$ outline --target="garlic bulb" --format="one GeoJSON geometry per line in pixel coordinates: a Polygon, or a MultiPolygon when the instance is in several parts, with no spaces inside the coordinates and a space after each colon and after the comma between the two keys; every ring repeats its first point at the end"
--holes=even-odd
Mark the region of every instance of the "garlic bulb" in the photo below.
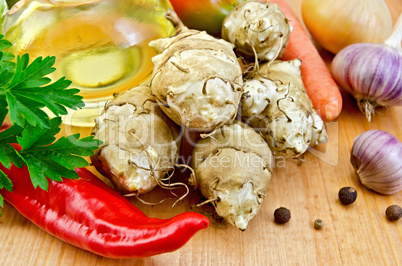
{"type": "Polygon", "coordinates": [[[402,189],[402,143],[389,133],[379,130],[370,130],[357,136],[353,143],[350,160],[352,165],[356,170],[356,172],[362,184],[366,187],[382,194],[394,194],[402,189]]]}
{"type": "Polygon", "coordinates": [[[383,44],[359,43],[350,45],[341,50],[335,57],[331,66],[331,70],[334,78],[341,87],[354,96],[360,109],[366,116],[369,121],[377,106],[391,106],[402,105],[402,51],[401,47],[402,35],[402,14],[398,20],[391,35],[383,44]]]}
{"type": "Polygon", "coordinates": [[[357,0],[353,1],[347,0],[303,0],[302,5],[302,16],[304,23],[314,39],[324,48],[333,53],[337,53],[342,49],[350,44],[363,42],[368,43],[378,43],[383,41],[389,36],[392,26],[392,21],[390,13],[384,0],[357,0]]]}

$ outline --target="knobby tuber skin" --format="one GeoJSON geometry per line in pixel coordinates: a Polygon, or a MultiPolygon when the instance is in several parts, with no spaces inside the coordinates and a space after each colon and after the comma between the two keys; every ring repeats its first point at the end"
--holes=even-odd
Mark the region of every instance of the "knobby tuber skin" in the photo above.
{"type": "Polygon", "coordinates": [[[242,230],[245,230],[249,221],[256,216],[259,211],[269,183],[272,174],[273,160],[272,154],[267,144],[262,137],[249,126],[236,120],[234,123],[222,127],[209,137],[202,139],[196,144],[192,154],[192,160],[191,164],[196,174],[190,178],[190,184],[199,188],[204,197],[208,200],[212,200],[217,214],[223,218],[228,223],[233,225],[242,230]]]}
{"type": "Polygon", "coordinates": [[[129,192],[138,194],[142,194],[150,191],[157,185],[159,180],[172,170],[178,158],[180,142],[179,133],[174,123],[170,122],[159,108],[148,86],[139,86],[116,96],[112,101],[108,103],[101,115],[95,119],[96,123],[94,129],[95,138],[100,139],[103,143],[91,158],[93,163],[97,170],[111,180],[118,190],[123,193],[129,192]]]}
{"type": "Polygon", "coordinates": [[[182,24],[173,11],[169,11],[167,16],[176,27],[177,33],[173,37],[158,39],[148,43],[159,54],[153,58],[154,68],[150,85],[152,91],[164,112],[177,124],[201,132],[209,132],[233,120],[237,113],[242,91],[242,69],[233,50],[233,45],[222,39],[217,39],[204,32],[188,29],[182,24]]]}
{"type": "Polygon", "coordinates": [[[258,1],[247,1],[241,3],[231,10],[224,20],[222,27],[222,38],[234,44],[237,53],[248,59],[255,59],[255,55],[259,60],[266,61],[271,61],[283,55],[289,39],[291,28],[285,16],[277,4],[258,1]]]}
{"type": "Polygon", "coordinates": [[[241,101],[241,106],[239,113],[243,120],[249,124],[262,135],[276,157],[296,158],[300,156],[310,147],[318,145],[327,141],[327,136],[324,123],[314,109],[311,101],[306,93],[301,77],[300,71],[301,61],[297,59],[289,61],[281,61],[277,60],[260,65],[259,70],[251,74],[245,78],[244,87],[245,92],[241,101]]]}

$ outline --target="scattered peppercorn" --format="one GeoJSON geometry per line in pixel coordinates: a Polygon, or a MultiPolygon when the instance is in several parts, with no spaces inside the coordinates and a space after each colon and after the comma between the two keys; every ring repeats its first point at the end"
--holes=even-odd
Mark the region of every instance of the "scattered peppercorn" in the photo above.
{"type": "Polygon", "coordinates": [[[340,189],[338,193],[338,196],[342,204],[347,205],[351,204],[356,200],[357,196],[357,192],[354,188],[350,187],[344,187],[340,189]]]}
{"type": "Polygon", "coordinates": [[[291,218],[291,214],[290,210],[284,207],[280,207],[274,211],[274,218],[276,223],[281,224],[287,223],[290,219],[291,218]]]}
{"type": "Polygon", "coordinates": [[[386,210],[386,216],[389,221],[395,221],[399,220],[402,216],[402,208],[398,205],[390,205],[386,210]]]}
{"type": "Polygon", "coordinates": [[[316,229],[320,229],[324,226],[324,222],[320,219],[316,219],[314,222],[314,228],[316,229]]]}

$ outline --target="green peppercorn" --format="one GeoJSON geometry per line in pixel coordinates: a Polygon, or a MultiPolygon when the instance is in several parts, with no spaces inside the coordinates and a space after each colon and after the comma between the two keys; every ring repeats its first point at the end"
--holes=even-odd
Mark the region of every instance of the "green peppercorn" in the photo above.
{"type": "Polygon", "coordinates": [[[320,219],[316,219],[314,222],[314,228],[316,229],[320,229],[324,226],[324,222],[320,219]]]}
{"type": "Polygon", "coordinates": [[[390,205],[386,210],[386,216],[389,221],[395,221],[399,220],[402,216],[402,208],[400,206],[396,205],[390,205]]]}
{"type": "Polygon", "coordinates": [[[340,189],[338,193],[338,196],[342,204],[347,205],[351,204],[356,200],[357,196],[357,192],[354,188],[350,187],[344,187],[340,189]]]}
{"type": "Polygon", "coordinates": [[[291,214],[290,210],[284,207],[280,207],[274,211],[274,218],[276,223],[281,224],[287,223],[290,219],[291,218],[291,214]]]}

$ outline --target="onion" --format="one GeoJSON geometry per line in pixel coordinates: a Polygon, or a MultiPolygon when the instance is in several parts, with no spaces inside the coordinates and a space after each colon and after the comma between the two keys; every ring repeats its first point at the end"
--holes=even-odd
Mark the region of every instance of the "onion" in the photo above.
{"type": "Polygon", "coordinates": [[[325,49],[335,54],[345,47],[354,43],[377,43],[382,42],[390,35],[392,28],[392,19],[388,8],[384,0],[302,0],[301,12],[304,23],[314,39],[325,49]]]}
{"type": "Polygon", "coordinates": [[[379,130],[370,130],[357,136],[353,143],[350,160],[352,165],[356,170],[356,172],[362,184],[366,187],[382,194],[394,194],[402,189],[402,144],[397,138],[386,132],[379,130]]]}
{"type": "Polygon", "coordinates": [[[402,34],[402,14],[398,20],[390,37],[382,44],[360,43],[350,45],[341,50],[335,57],[331,66],[331,70],[335,80],[341,87],[350,93],[356,98],[359,108],[366,116],[369,121],[374,113],[377,106],[389,106],[402,105],[402,50],[401,46],[402,34]]]}

